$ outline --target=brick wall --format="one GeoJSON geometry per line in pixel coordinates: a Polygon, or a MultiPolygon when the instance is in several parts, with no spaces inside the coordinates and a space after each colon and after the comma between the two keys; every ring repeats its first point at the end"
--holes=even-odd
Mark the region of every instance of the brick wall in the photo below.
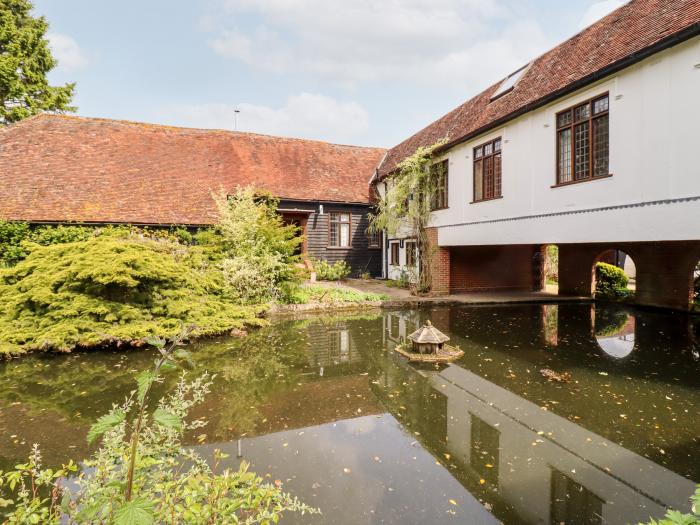
{"type": "Polygon", "coordinates": [[[635,302],[642,305],[657,306],[679,309],[688,309],[691,300],[693,288],[693,270],[700,257],[700,241],[673,241],[667,242],[632,243],[559,245],[559,293],[563,295],[573,295],[590,296],[592,292],[593,278],[593,264],[602,254],[611,249],[618,249],[628,254],[635,263],[637,276],[635,302]]]}
{"type": "Polygon", "coordinates": [[[527,291],[540,288],[542,276],[541,251],[540,246],[524,245],[501,246],[451,247],[450,287],[451,293],[456,293],[503,290],[520,290],[527,291]]]}
{"type": "Polygon", "coordinates": [[[432,252],[431,271],[431,294],[436,295],[446,295],[450,293],[450,249],[438,246],[437,233],[437,228],[427,228],[426,231],[429,245],[432,252]]]}

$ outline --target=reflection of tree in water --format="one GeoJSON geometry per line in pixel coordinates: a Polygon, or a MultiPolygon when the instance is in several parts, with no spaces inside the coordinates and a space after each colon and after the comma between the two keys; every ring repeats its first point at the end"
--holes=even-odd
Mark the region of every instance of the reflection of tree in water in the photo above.
{"type": "Polygon", "coordinates": [[[626,311],[608,308],[603,309],[596,309],[594,327],[596,337],[607,337],[617,335],[625,326],[630,316],[626,311]]]}

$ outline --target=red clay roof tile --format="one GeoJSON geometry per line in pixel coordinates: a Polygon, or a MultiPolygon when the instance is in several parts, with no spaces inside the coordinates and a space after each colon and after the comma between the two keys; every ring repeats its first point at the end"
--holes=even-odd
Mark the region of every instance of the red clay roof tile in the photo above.
{"type": "Polygon", "coordinates": [[[231,193],[237,185],[253,185],[282,198],[365,203],[369,202],[368,182],[385,149],[336,145],[318,141],[284,138],[237,132],[180,128],[120,121],[43,114],[0,130],[0,218],[38,222],[73,221],[78,222],[158,224],[209,224],[215,219],[211,192],[222,189],[231,193]]]}

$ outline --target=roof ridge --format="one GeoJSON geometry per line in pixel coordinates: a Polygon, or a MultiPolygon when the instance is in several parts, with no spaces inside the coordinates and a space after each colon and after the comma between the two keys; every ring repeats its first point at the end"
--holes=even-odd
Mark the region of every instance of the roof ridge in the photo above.
{"type": "Polygon", "coordinates": [[[57,114],[43,112],[13,124],[11,126],[17,125],[33,119],[41,118],[72,120],[139,127],[141,127],[155,131],[166,131],[199,132],[209,134],[227,134],[237,136],[243,136],[258,137],[270,139],[284,140],[307,143],[314,143],[345,148],[351,148],[365,150],[387,151],[387,148],[372,146],[361,146],[357,145],[336,143],[317,139],[311,139],[267,134],[245,131],[229,130],[221,128],[203,128],[180,126],[124,119],[118,119],[103,117],[94,117],[79,115],[57,114]]]}

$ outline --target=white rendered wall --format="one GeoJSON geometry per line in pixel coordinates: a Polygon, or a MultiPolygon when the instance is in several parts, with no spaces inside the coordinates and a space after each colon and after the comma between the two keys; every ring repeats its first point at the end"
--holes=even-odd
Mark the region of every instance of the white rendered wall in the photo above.
{"type": "Polygon", "coordinates": [[[449,159],[449,208],[434,213],[432,225],[437,226],[439,245],[531,244],[579,242],[685,240],[700,239],[700,36],[662,52],[578,92],[508,123],[502,127],[452,149],[441,157],[449,159]],[[610,172],[612,177],[554,188],[556,177],[556,141],[555,116],[557,112],[609,91],[610,109],[610,172]],[[502,139],[502,199],[472,204],[473,148],[500,135],[502,139]]]}

